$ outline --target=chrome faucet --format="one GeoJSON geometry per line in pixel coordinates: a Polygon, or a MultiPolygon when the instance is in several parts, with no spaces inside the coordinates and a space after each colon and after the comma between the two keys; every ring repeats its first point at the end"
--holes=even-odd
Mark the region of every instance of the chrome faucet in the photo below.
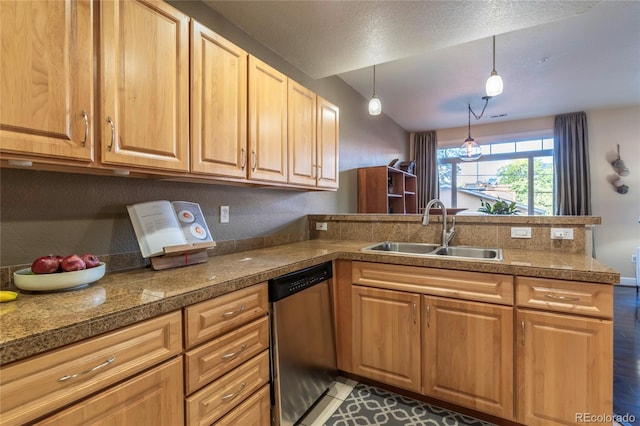
{"type": "Polygon", "coordinates": [[[442,212],[443,219],[442,242],[442,247],[448,247],[449,242],[452,240],[455,235],[455,216],[452,220],[452,224],[451,228],[447,231],[447,215],[446,208],[442,201],[437,199],[430,200],[425,208],[422,219],[422,225],[429,225],[429,211],[434,205],[439,204],[441,208],[442,212]]]}

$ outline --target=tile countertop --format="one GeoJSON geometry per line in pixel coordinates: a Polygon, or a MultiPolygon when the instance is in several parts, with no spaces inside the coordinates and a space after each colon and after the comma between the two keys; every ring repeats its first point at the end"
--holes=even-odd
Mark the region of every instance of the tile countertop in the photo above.
{"type": "Polygon", "coordinates": [[[523,250],[504,250],[504,261],[454,259],[368,253],[360,250],[373,242],[310,240],[283,245],[212,257],[206,263],[156,272],[148,268],[109,273],[100,280],[83,289],[56,293],[21,293],[16,301],[0,304],[0,364],[5,364],[169,312],[306,267],[339,258],[345,259],[473,271],[612,284],[619,282],[619,274],[588,256],[523,250]]]}

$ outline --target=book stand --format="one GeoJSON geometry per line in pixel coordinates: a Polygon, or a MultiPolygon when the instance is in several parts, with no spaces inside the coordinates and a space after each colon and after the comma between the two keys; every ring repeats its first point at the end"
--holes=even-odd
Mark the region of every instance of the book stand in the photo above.
{"type": "Polygon", "coordinates": [[[200,263],[204,263],[208,261],[207,249],[217,245],[214,241],[200,243],[169,246],[163,248],[164,254],[150,258],[152,268],[155,270],[161,270],[190,265],[200,263]]]}

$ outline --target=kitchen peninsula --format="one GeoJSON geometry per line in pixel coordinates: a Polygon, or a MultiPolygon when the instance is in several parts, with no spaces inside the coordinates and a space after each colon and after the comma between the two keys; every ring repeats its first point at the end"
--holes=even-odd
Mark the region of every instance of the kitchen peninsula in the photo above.
{"type": "MultiPolygon", "coordinates": [[[[555,218],[559,222],[572,223],[577,233],[570,249],[541,248],[544,238],[536,238],[535,228],[550,226],[550,218],[521,217],[508,220],[526,222],[535,229],[531,249],[510,247],[511,243],[503,243],[504,259],[499,261],[374,254],[360,250],[373,242],[392,239],[436,240],[439,227],[436,218],[434,226],[422,227],[417,216],[322,215],[309,217],[310,236],[314,239],[211,257],[208,263],[164,271],[137,269],[109,273],[98,282],[77,291],[47,294],[21,294],[10,312],[2,305],[0,353],[3,371],[66,347],[162,318],[168,318],[167,341],[176,341],[177,347],[163,350],[169,363],[181,359],[184,349],[180,342],[181,314],[185,308],[215,301],[243,291],[258,291],[262,283],[274,277],[327,261],[333,261],[335,266],[333,285],[337,319],[338,362],[341,371],[439,400],[446,401],[499,418],[535,425],[530,408],[540,396],[528,394],[530,376],[525,366],[533,359],[538,339],[547,339],[553,346],[562,341],[562,335],[535,331],[541,320],[555,321],[559,331],[569,321],[596,326],[602,347],[597,348],[598,374],[590,374],[605,383],[611,378],[612,285],[619,281],[619,274],[585,254],[580,228],[599,223],[599,218],[555,218]],[[358,350],[357,343],[366,344],[375,330],[362,327],[357,315],[372,309],[359,298],[363,294],[373,300],[390,295],[411,296],[411,302],[421,306],[414,321],[417,336],[436,326],[442,306],[464,312],[469,307],[496,310],[506,315],[500,323],[501,337],[499,352],[506,367],[494,372],[506,387],[507,394],[518,396],[510,400],[478,404],[438,391],[438,377],[429,378],[427,364],[417,364],[418,374],[408,386],[405,373],[381,375],[358,350]],[[520,325],[533,328],[526,336],[534,346],[532,353],[522,349],[525,336],[520,334],[520,325]],[[331,239],[324,239],[314,223],[326,221],[331,239]],[[354,226],[366,240],[351,240],[354,226]],[[518,355],[516,373],[512,370],[514,352],[518,355]],[[427,389],[428,380],[435,380],[435,388],[427,389]],[[379,238],[382,230],[388,238],[379,238]]],[[[497,235],[475,241],[488,241],[500,234],[495,218],[459,216],[457,225],[460,239],[471,238],[474,226],[490,226],[497,235]]],[[[548,358],[556,361],[571,348],[559,346],[546,349],[548,358]]],[[[422,353],[437,360],[447,352],[442,343],[436,340],[437,354],[422,353]]],[[[604,396],[598,395],[605,407],[611,405],[611,389],[603,386],[604,396]]],[[[490,350],[492,345],[470,339],[462,346],[477,345],[490,350]]],[[[582,360],[564,358],[573,369],[582,367],[582,360]]],[[[563,336],[583,344],[588,336],[563,336]]],[[[486,356],[478,357],[478,362],[496,362],[486,356]]],[[[378,311],[379,315],[405,315],[400,313],[378,311]]],[[[493,326],[493,320],[479,326],[493,326]]],[[[498,318],[490,312],[485,318],[498,318]]],[[[385,360],[378,366],[386,368],[385,360]]],[[[412,346],[415,342],[402,340],[412,346]]]]}

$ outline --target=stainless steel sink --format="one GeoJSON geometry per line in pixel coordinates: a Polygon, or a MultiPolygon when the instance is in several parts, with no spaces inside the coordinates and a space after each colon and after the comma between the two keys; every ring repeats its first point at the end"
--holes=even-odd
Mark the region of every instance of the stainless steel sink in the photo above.
{"type": "Polygon", "coordinates": [[[389,242],[387,241],[363,248],[364,251],[378,251],[411,254],[421,254],[425,255],[431,253],[440,246],[437,244],[417,243],[403,242],[389,242]]]}
{"type": "Polygon", "coordinates": [[[469,258],[480,259],[484,259],[503,260],[503,254],[501,249],[491,248],[470,247],[460,246],[451,246],[447,247],[440,247],[432,253],[438,256],[445,256],[469,258]]]}
{"type": "Polygon", "coordinates": [[[466,246],[452,246],[446,247],[436,244],[386,241],[369,246],[362,249],[363,251],[378,252],[385,252],[391,254],[396,254],[415,255],[433,257],[444,257],[493,260],[503,260],[503,254],[502,249],[466,246]]]}

